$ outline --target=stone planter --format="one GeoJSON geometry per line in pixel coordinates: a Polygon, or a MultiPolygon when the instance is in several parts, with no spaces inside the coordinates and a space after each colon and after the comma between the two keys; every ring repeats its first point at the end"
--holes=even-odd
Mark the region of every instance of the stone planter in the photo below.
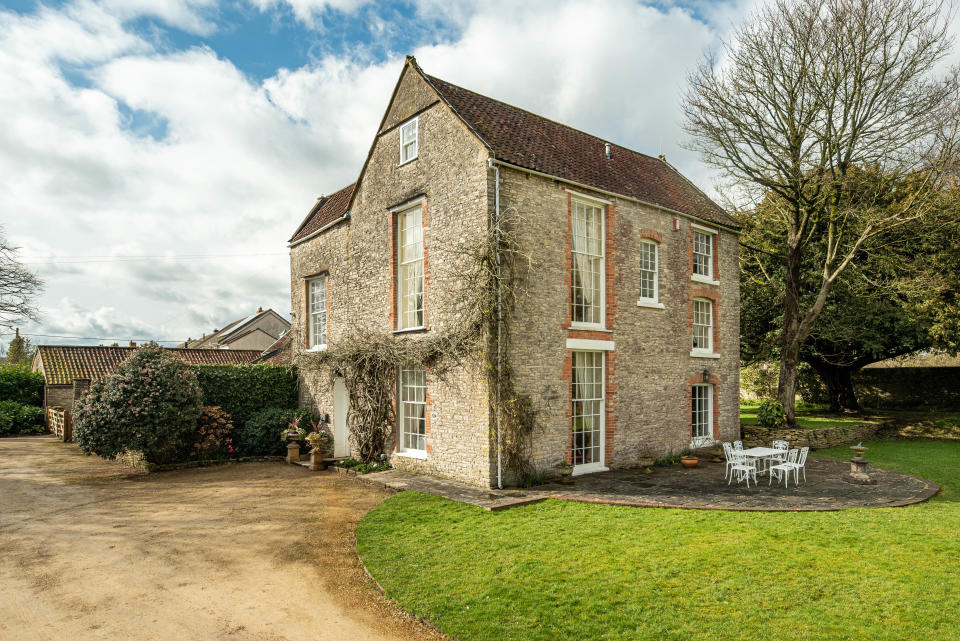
{"type": "Polygon", "coordinates": [[[318,471],[325,470],[327,466],[323,456],[323,451],[310,451],[310,464],[309,469],[313,471],[318,471]]]}

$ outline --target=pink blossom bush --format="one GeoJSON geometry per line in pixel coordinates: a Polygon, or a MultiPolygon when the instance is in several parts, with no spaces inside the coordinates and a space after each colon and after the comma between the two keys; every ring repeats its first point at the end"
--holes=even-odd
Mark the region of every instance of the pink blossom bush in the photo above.
{"type": "Polygon", "coordinates": [[[194,373],[178,359],[155,344],[150,344],[136,350],[109,376],[102,382],[92,385],[90,391],[76,402],[74,410],[74,438],[84,452],[112,459],[125,450],[141,451],[147,461],[154,463],[169,463],[193,445],[202,405],[200,388],[194,373]]]}

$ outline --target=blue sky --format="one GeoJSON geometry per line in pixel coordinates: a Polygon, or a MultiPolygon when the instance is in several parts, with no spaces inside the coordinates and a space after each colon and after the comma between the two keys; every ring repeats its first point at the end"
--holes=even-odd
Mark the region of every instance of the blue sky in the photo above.
{"type": "Polygon", "coordinates": [[[39,304],[44,318],[21,328],[38,342],[96,343],[116,339],[184,340],[247,315],[261,305],[290,315],[287,239],[319,194],[330,193],[355,179],[406,55],[414,54],[427,72],[646,153],[661,153],[707,191],[713,189],[713,173],[684,148],[679,106],[688,70],[752,7],[752,1],[655,3],[610,0],[373,2],[352,0],[70,0],[63,2],[0,2],[0,166],[0,223],[22,257],[48,283],[39,304]]]}

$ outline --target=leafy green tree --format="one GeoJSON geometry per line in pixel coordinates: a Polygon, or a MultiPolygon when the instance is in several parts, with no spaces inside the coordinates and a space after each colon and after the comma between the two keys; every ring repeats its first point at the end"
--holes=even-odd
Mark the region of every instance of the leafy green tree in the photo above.
{"type": "Polygon", "coordinates": [[[704,159],[725,172],[737,201],[755,205],[773,193],[777,198],[760,210],[777,233],[771,243],[780,258],[783,288],[779,300],[778,396],[790,425],[795,425],[795,395],[802,348],[811,337],[838,282],[864,258],[866,247],[886,245],[906,222],[927,218],[932,202],[955,167],[960,96],[958,70],[940,71],[952,48],[949,7],[940,0],[775,0],[760,7],[744,25],[735,30],[719,56],[709,55],[691,76],[684,108],[687,129],[704,159]],[[913,187],[912,196],[891,207],[885,190],[915,176],[923,176],[913,187]],[[858,182],[858,168],[874,167],[882,179],[872,181],[883,189],[868,191],[858,182]]]}
{"type": "MultiPolygon", "coordinates": [[[[852,263],[830,290],[819,320],[800,349],[800,359],[814,368],[826,387],[831,410],[853,412],[861,410],[850,378],[857,370],[873,362],[934,348],[956,353],[960,341],[960,299],[960,262],[954,245],[960,231],[960,188],[939,193],[928,216],[905,222],[885,238],[864,244],[852,263]]],[[[741,216],[743,227],[741,262],[741,354],[746,363],[779,358],[783,319],[779,307],[785,291],[782,246],[776,242],[777,227],[765,213],[756,211],[741,216]]],[[[800,273],[801,302],[809,303],[820,275],[820,253],[826,250],[822,244],[811,243],[800,273]]],[[[915,177],[892,188],[887,182],[879,186],[876,172],[856,172],[861,185],[869,188],[871,201],[876,199],[875,190],[885,186],[888,206],[899,207],[898,201],[912,197],[915,177]]],[[[773,195],[757,209],[779,206],[773,195]]]]}
{"type": "Polygon", "coordinates": [[[13,365],[25,365],[29,366],[32,359],[34,349],[29,339],[21,336],[17,328],[15,336],[11,341],[8,348],[6,363],[13,365]]]}

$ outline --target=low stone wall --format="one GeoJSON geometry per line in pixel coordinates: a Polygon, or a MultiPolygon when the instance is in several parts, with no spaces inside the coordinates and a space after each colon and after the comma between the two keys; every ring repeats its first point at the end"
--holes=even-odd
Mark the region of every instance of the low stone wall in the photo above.
{"type": "Polygon", "coordinates": [[[282,456],[261,456],[241,457],[236,459],[199,461],[188,461],[166,464],[152,464],[146,461],[141,451],[125,451],[114,459],[119,463],[146,473],[153,472],[175,470],[245,462],[273,462],[282,461],[286,458],[282,456]]]}
{"type": "Polygon", "coordinates": [[[872,437],[887,424],[884,422],[866,422],[842,426],[814,429],[800,428],[792,429],[766,428],[756,425],[741,424],[741,431],[744,441],[748,441],[752,445],[771,445],[773,440],[785,440],[789,442],[791,447],[809,447],[813,449],[824,449],[836,446],[854,444],[872,437]]]}

